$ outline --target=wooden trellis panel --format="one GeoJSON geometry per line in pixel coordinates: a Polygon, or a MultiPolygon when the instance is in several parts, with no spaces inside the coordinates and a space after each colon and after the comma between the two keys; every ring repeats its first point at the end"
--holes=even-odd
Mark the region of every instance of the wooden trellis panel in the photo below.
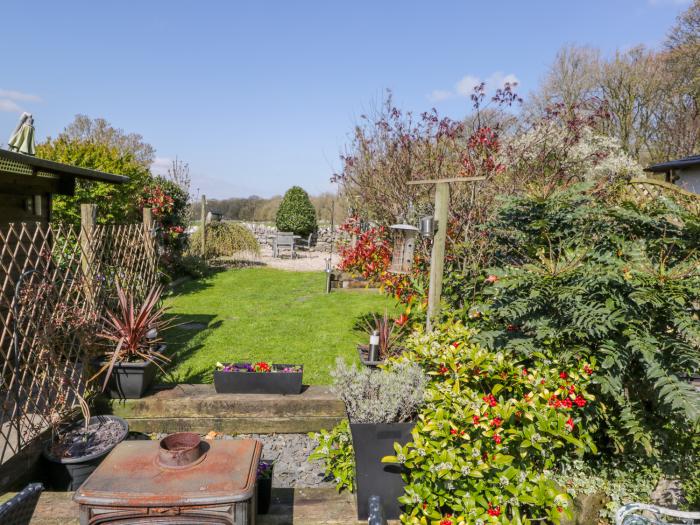
{"type": "Polygon", "coordinates": [[[649,201],[664,197],[671,199],[691,212],[695,214],[700,214],[700,195],[688,191],[676,185],[666,182],[653,179],[632,179],[627,187],[627,192],[637,200],[642,201],[649,201]]]}
{"type": "Polygon", "coordinates": [[[79,338],[68,331],[56,337],[55,319],[67,312],[79,312],[81,318],[98,320],[106,304],[114,301],[116,283],[142,297],[158,281],[157,248],[154,235],[144,224],[114,225],[96,225],[88,228],[36,223],[11,223],[0,226],[0,466],[65,414],[72,404],[71,387],[84,390],[82,357],[85,349],[80,347],[79,338]],[[22,282],[20,296],[15,296],[20,277],[22,282]],[[51,341],[61,340],[60,349],[51,341]]]}

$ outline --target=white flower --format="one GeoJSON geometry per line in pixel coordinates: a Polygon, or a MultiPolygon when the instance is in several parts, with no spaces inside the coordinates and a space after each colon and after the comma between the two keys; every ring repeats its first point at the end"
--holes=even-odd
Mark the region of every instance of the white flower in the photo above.
{"type": "Polygon", "coordinates": [[[420,448],[416,449],[417,454],[422,457],[426,456],[426,451],[424,449],[420,448]]]}
{"type": "Polygon", "coordinates": [[[406,461],[406,457],[402,454],[399,454],[397,457],[398,464],[399,463],[404,463],[406,461]]]}
{"type": "Polygon", "coordinates": [[[461,469],[461,473],[464,477],[465,476],[469,475],[470,471],[470,468],[467,466],[463,466],[461,469]]]}
{"type": "Polygon", "coordinates": [[[509,479],[504,476],[500,476],[499,479],[499,484],[503,487],[507,486],[509,483],[509,479]]]}
{"type": "Polygon", "coordinates": [[[447,491],[448,490],[454,490],[454,484],[450,481],[449,480],[446,484],[447,491]]]}
{"type": "Polygon", "coordinates": [[[478,449],[474,448],[472,452],[472,456],[475,457],[479,457],[480,455],[480,453],[478,449]]]}

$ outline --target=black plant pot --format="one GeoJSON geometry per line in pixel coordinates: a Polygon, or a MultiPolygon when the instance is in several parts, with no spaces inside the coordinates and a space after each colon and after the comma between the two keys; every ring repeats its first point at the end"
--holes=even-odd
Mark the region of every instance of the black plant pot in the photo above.
{"type": "Polygon", "coordinates": [[[403,469],[401,465],[381,463],[381,459],[385,456],[396,454],[393,447],[395,442],[404,445],[412,440],[411,432],[416,423],[398,423],[378,424],[354,423],[350,424],[355,455],[356,488],[357,515],[359,520],[368,520],[368,501],[371,495],[376,495],[380,497],[384,513],[386,519],[398,519],[402,511],[398,498],[404,494],[404,483],[401,476],[403,469]]]}
{"type": "MultiPolygon", "coordinates": [[[[226,372],[218,370],[214,371],[214,385],[217,393],[271,394],[300,394],[302,389],[303,367],[297,372],[267,372],[263,373],[249,372],[226,372]]],[[[299,365],[280,364],[273,364],[271,369],[276,370],[299,365]]]]}
{"type": "Polygon", "coordinates": [[[155,376],[157,367],[154,362],[121,362],[114,365],[111,376],[108,383],[107,391],[112,399],[136,399],[141,398],[151,385],[155,376]]]}
{"type": "Polygon", "coordinates": [[[271,468],[270,477],[260,478],[257,481],[257,514],[267,514],[270,508],[272,492],[272,477],[274,473],[274,464],[271,468]]]}
{"type": "MultiPolygon", "coordinates": [[[[65,490],[72,491],[77,490],[117,444],[124,440],[128,434],[128,423],[119,417],[110,415],[92,416],[89,424],[101,422],[109,419],[118,421],[123,429],[121,436],[111,447],[101,452],[81,457],[59,458],[52,455],[50,451],[50,441],[44,448],[42,453],[46,466],[47,484],[55,490],[65,490]]],[[[73,427],[84,424],[82,420],[75,423],[73,427]]]]}

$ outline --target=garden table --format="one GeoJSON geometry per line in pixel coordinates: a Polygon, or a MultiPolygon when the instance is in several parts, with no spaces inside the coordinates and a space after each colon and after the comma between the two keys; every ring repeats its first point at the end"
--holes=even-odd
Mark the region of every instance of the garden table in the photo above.
{"type": "Polygon", "coordinates": [[[255,493],[256,475],[262,447],[260,442],[250,439],[208,441],[203,442],[204,454],[196,461],[184,467],[164,467],[157,461],[159,441],[126,441],[115,448],[75,494],[74,499],[80,506],[80,525],[102,525],[111,523],[198,524],[254,525],[256,510],[255,493]]]}

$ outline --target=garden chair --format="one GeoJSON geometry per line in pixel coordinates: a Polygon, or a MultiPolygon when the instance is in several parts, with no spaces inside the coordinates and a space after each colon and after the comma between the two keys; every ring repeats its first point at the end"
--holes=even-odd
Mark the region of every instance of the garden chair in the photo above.
{"type": "Polygon", "coordinates": [[[295,243],[294,234],[290,232],[278,232],[273,240],[273,257],[280,257],[280,249],[286,248],[290,250],[292,259],[296,256],[295,247],[295,243]]]}
{"type": "Polygon", "coordinates": [[[0,523],[4,525],[29,525],[40,496],[43,490],[43,485],[40,483],[33,483],[26,487],[5,503],[0,505],[0,523]]]}
{"type": "Polygon", "coordinates": [[[312,233],[310,234],[309,234],[307,238],[301,238],[297,240],[299,247],[303,246],[306,250],[310,250],[312,246],[314,234],[312,233]]]}
{"type": "Polygon", "coordinates": [[[700,523],[700,512],[687,512],[669,509],[647,504],[637,503],[632,503],[619,508],[616,513],[616,525],[691,525],[695,523],[700,523]]]}

